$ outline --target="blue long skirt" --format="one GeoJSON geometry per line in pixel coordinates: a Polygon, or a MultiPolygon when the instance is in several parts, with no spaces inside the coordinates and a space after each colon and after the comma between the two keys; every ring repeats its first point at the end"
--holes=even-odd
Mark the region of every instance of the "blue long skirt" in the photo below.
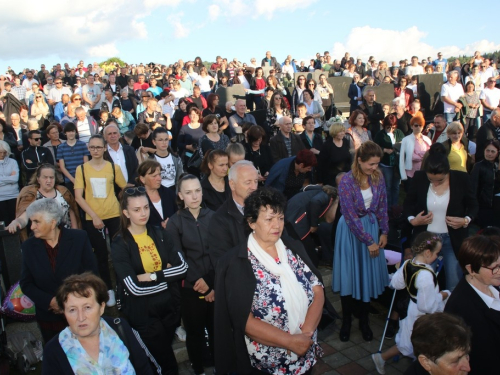
{"type": "MultiPolygon", "coordinates": [[[[385,288],[389,283],[386,261],[383,248],[379,251],[379,257],[373,258],[370,257],[367,245],[358,240],[350,230],[343,216],[339,220],[336,234],[332,283],[332,288],[334,292],[340,292],[341,297],[350,295],[355,299],[365,302],[369,302],[371,298],[376,298],[383,293],[385,288]]],[[[379,227],[376,218],[372,216],[374,222],[372,222],[368,214],[360,219],[365,231],[370,234],[377,243],[379,239],[379,227]]]]}

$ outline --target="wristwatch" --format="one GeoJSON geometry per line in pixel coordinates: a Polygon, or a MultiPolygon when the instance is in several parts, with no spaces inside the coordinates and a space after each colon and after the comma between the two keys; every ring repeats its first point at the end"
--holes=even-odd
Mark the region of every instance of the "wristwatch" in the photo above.
{"type": "Polygon", "coordinates": [[[154,273],[150,273],[150,277],[151,281],[157,281],[157,277],[156,273],[152,272],[154,273]]]}
{"type": "Polygon", "coordinates": [[[467,215],[464,219],[464,226],[462,227],[467,228],[471,220],[467,215]]]}

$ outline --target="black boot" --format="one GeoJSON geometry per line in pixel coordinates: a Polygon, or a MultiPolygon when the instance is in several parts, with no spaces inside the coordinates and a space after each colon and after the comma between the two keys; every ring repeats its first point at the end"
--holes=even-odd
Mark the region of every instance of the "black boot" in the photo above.
{"type": "Polygon", "coordinates": [[[361,304],[359,326],[362,336],[365,341],[372,341],[373,337],[373,333],[370,327],[369,326],[369,317],[368,319],[369,311],[369,302],[362,302],[361,304]]]}
{"type": "Polygon", "coordinates": [[[339,337],[342,342],[346,342],[349,341],[352,321],[351,315],[352,311],[352,296],[341,296],[342,315],[343,317],[342,325],[339,333],[339,337]]]}

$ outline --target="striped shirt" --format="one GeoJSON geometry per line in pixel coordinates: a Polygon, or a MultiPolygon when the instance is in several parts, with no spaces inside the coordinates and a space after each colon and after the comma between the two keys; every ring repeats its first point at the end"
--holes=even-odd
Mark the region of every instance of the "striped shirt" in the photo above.
{"type": "MultiPolygon", "coordinates": [[[[74,146],[70,146],[67,142],[62,144],[58,146],[57,155],[57,161],[64,159],[65,167],[71,175],[71,176],[75,177],[76,170],[78,166],[84,163],[83,157],[90,155],[86,144],[78,139],[74,146]]],[[[70,181],[65,175],[65,182],[70,182],[70,181]]]]}

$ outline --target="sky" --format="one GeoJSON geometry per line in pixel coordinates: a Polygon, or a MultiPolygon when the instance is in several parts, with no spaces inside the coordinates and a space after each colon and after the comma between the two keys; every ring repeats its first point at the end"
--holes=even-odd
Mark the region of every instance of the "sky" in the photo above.
{"type": "Polygon", "coordinates": [[[43,62],[49,68],[54,64],[67,62],[73,67],[82,59],[86,64],[116,56],[128,63],[154,63],[169,64],[182,58],[185,62],[199,56],[205,61],[214,61],[217,55],[248,63],[253,56],[260,62],[268,49],[282,63],[288,54],[299,61],[311,59],[318,52],[329,51],[334,58],[340,58],[347,52],[366,61],[369,56],[390,62],[417,55],[421,59],[442,52],[444,56],[471,55],[474,51],[489,52],[500,50],[500,35],[495,22],[489,21],[488,14],[499,14],[500,2],[490,1],[482,22],[478,12],[470,10],[474,16],[468,22],[466,18],[471,5],[470,1],[456,0],[451,7],[446,1],[428,3],[418,2],[377,4],[363,0],[351,4],[334,0],[108,0],[64,1],[56,0],[19,0],[14,3],[1,1],[0,12],[3,16],[0,25],[0,73],[4,73],[9,65],[17,72],[25,68],[38,69],[43,62]]]}

